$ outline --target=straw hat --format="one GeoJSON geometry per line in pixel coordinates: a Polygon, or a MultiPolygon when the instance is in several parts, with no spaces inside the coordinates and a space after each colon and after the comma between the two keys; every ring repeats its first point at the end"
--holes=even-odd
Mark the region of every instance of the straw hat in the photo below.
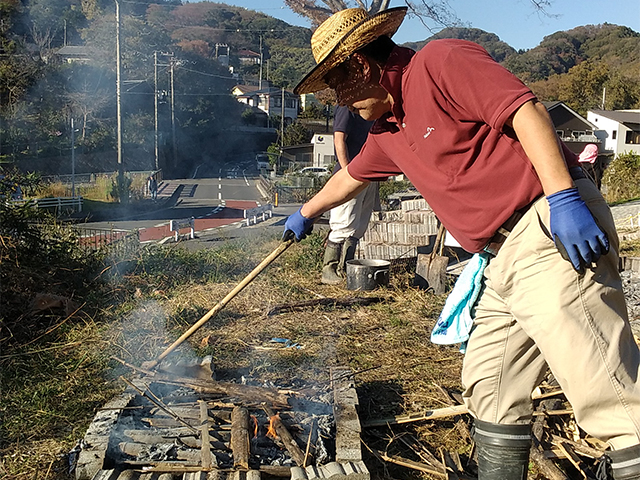
{"type": "Polygon", "coordinates": [[[402,22],[408,7],[389,8],[371,17],[364,9],[356,8],[341,10],[330,17],[319,26],[314,33],[311,40],[312,52],[317,63],[316,67],[304,77],[294,89],[295,94],[312,93],[329,87],[322,79],[331,69],[345,61],[352,53],[384,35],[391,37],[397,30],[402,22]]]}

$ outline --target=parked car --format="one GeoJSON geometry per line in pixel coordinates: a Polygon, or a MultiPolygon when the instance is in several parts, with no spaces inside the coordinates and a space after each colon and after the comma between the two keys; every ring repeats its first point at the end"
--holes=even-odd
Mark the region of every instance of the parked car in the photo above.
{"type": "Polygon", "coordinates": [[[321,177],[331,175],[331,171],[325,167],[305,167],[297,172],[298,175],[315,176],[321,177]]]}

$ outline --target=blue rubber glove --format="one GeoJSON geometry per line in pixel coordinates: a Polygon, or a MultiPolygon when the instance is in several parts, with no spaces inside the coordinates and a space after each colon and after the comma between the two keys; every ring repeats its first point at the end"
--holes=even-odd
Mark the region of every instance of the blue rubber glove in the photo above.
{"type": "Polygon", "coordinates": [[[598,260],[600,256],[607,253],[609,249],[609,242],[606,234],[600,229],[591,213],[580,196],[576,187],[563,190],[547,196],[550,208],[550,227],[552,236],[557,247],[564,259],[570,261],[576,271],[583,274],[585,267],[598,260]]]}
{"type": "Polygon", "coordinates": [[[302,241],[307,235],[311,233],[315,219],[311,219],[304,217],[301,213],[301,207],[297,212],[288,217],[285,223],[285,231],[283,235],[283,242],[295,237],[295,241],[302,241]]]}

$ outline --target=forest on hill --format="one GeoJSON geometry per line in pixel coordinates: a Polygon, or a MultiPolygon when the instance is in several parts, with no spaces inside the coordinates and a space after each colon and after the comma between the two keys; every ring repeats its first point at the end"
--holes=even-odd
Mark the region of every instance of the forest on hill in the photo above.
{"type": "MultiPolygon", "coordinates": [[[[120,0],[124,162],[127,169],[153,168],[155,134],[154,89],[157,82],[160,167],[183,172],[202,162],[232,161],[237,153],[265,149],[264,145],[249,145],[240,135],[235,138],[228,132],[246,123],[245,108],[229,94],[235,83],[258,83],[260,73],[276,87],[292,88],[314,63],[310,48],[311,31],[254,11],[213,2],[183,3],[179,0],[120,0]],[[262,54],[263,64],[242,62],[238,54],[242,49],[262,54]],[[228,59],[221,59],[228,49],[228,59]]],[[[116,17],[114,0],[0,0],[0,163],[14,162],[43,170],[64,170],[71,146],[70,121],[73,117],[77,131],[75,142],[78,153],[94,161],[84,167],[102,172],[114,168],[116,145],[116,17]],[[63,55],[71,49],[82,58],[63,55]]],[[[602,91],[606,88],[605,109],[638,108],[640,97],[640,52],[638,46],[640,34],[624,26],[606,24],[580,27],[545,37],[537,48],[518,52],[491,33],[472,28],[448,28],[421,42],[407,44],[416,50],[436,38],[462,38],[482,44],[492,56],[525,81],[542,100],[562,100],[579,112],[602,107],[602,91]]]]}

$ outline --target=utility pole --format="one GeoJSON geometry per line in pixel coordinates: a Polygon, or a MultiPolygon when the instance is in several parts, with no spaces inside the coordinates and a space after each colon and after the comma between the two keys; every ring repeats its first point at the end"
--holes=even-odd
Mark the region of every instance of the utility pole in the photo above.
{"type": "Polygon", "coordinates": [[[75,130],[74,119],[75,118],[71,117],[71,166],[72,188],[72,198],[76,198],[75,179],[75,130]]]}
{"type": "Polygon", "coordinates": [[[603,87],[602,101],[601,108],[603,110],[605,110],[606,92],[606,87],[603,87]]]}
{"type": "Polygon", "coordinates": [[[281,109],[281,147],[285,146],[284,145],[284,133],[285,111],[285,89],[286,88],[282,87],[281,109]]]}
{"type": "Polygon", "coordinates": [[[121,92],[121,55],[120,16],[120,9],[119,0],[115,0],[116,8],[116,76],[117,116],[117,152],[118,174],[118,184],[119,198],[120,202],[126,202],[128,199],[128,192],[125,192],[124,183],[124,170],[122,150],[122,123],[121,92]]]}
{"type": "Polygon", "coordinates": [[[259,90],[262,90],[262,86],[263,68],[263,37],[261,32],[260,37],[260,57],[259,78],[259,90]]]}
{"type": "Polygon", "coordinates": [[[174,70],[175,60],[173,55],[170,60],[170,77],[171,99],[171,120],[172,132],[173,154],[174,167],[176,170],[178,165],[177,154],[176,131],[175,118],[175,106],[174,83],[174,70]]]}
{"type": "Polygon", "coordinates": [[[154,150],[154,159],[155,171],[159,170],[159,162],[158,119],[158,56],[158,52],[154,50],[154,150]]]}

